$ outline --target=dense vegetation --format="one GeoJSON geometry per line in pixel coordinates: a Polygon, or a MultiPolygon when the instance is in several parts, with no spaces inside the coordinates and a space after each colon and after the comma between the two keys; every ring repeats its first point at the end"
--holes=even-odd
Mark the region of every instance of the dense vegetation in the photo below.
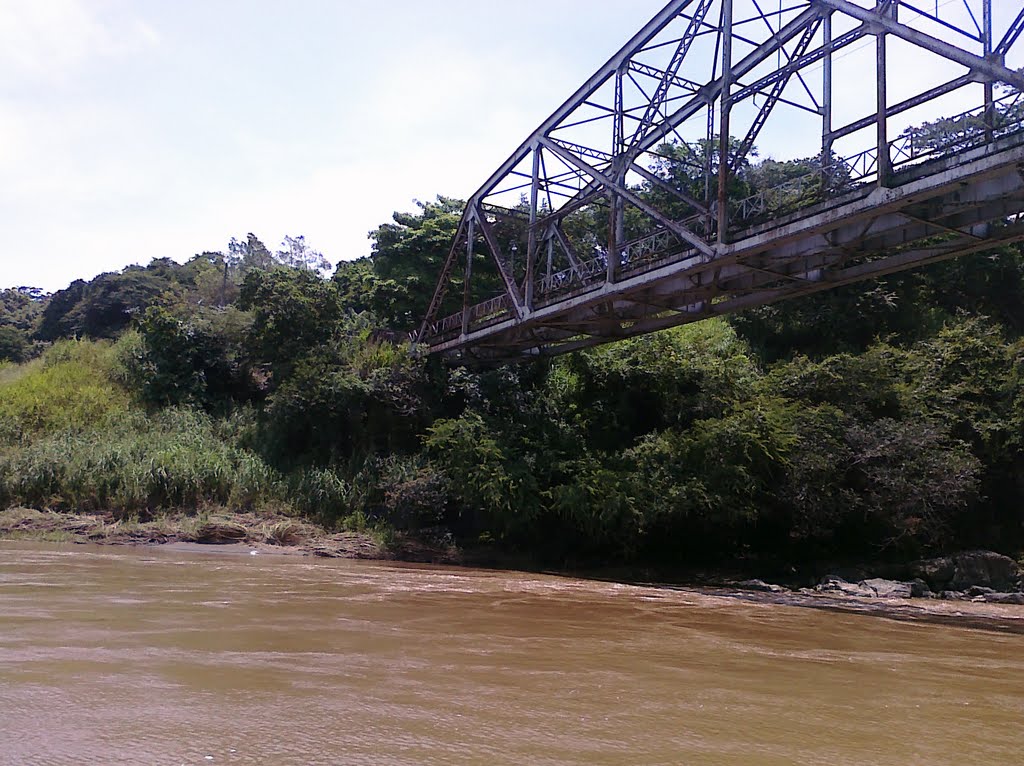
{"type": "Polygon", "coordinates": [[[49,297],[25,288],[0,293],[0,372],[0,504],[140,515],[213,506],[291,511],[336,527],[373,526],[519,552],[553,564],[631,563],[656,566],[912,556],[943,549],[986,546],[1018,555],[1024,541],[1024,251],[1010,248],[563,357],[479,373],[416,357],[397,339],[421,317],[462,209],[456,201],[441,198],[378,228],[371,257],[341,263],[329,279],[321,256],[297,237],[275,255],[254,236],[181,264],[163,260],[75,283],[49,297]]]}

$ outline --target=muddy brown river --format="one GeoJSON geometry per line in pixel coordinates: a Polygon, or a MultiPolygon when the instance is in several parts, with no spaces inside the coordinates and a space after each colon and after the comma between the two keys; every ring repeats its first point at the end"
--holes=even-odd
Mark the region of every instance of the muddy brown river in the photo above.
{"type": "Polygon", "coordinates": [[[982,630],[920,624],[745,601],[697,592],[647,588],[520,574],[276,557],[0,543],[0,764],[180,764],[569,765],[953,765],[1024,764],[1024,636],[982,630]]]}

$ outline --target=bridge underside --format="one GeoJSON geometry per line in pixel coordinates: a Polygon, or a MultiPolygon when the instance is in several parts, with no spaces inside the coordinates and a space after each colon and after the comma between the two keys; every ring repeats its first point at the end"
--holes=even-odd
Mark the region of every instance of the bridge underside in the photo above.
{"type": "Polygon", "coordinates": [[[1024,144],[987,148],[909,170],[893,188],[867,188],[780,220],[742,232],[732,244],[718,247],[711,258],[691,248],[642,265],[634,275],[625,269],[620,281],[583,287],[537,307],[523,318],[509,318],[470,332],[437,339],[431,350],[461,361],[495,362],[554,355],[730,313],[1005,245],[1024,241],[1024,144]]]}
{"type": "Polygon", "coordinates": [[[416,342],[455,363],[491,364],[554,355],[796,297],[1024,240],[1024,73],[1019,41],[1024,35],[1024,9],[981,0],[935,6],[934,13],[906,0],[790,0],[773,13],[754,0],[673,0],[504,162],[469,202],[416,342]],[[751,164],[755,143],[769,134],[790,147],[820,140],[811,158],[751,164]],[[889,68],[895,63],[914,69],[910,82],[929,81],[901,100],[891,98],[889,68]],[[452,307],[447,288],[461,283],[462,309],[440,317],[442,305],[452,307]],[[847,81],[837,86],[836,65],[848,63],[847,81]],[[949,104],[976,106],[948,118],[949,104]],[[845,125],[835,125],[839,110],[848,116],[845,125]],[[477,297],[481,281],[490,292],[477,297]]]}

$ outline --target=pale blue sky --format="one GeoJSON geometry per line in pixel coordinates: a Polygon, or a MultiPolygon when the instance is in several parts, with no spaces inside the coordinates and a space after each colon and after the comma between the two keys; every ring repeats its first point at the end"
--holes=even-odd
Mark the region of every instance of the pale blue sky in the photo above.
{"type": "MultiPolygon", "coordinates": [[[[184,261],[199,251],[224,249],[229,239],[253,231],[274,249],[285,235],[302,235],[333,262],[369,254],[367,232],[423,198],[470,195],[522,140],[660,8],[665,0],[375,0],[0,0],[0,287],[28,284],[54,291],[79,278],[164,256],[184,261]]],[[[908,66],[900,68],[902,85],[911,89],[927,72],[908,66]]],[[[996,0],[1001,15],[1008,15],[1017,1],[996,0]]],[[[861,63],[848,56],[843,65],[855,74],[861,63]]],[[[840,99],[853,105],[857,92],[845,92],[840,99]]]]}
{"type": "Polygon", "coordinates": [[[663,5],[662,0],[632,0],[628,3],[587,0],[520,0],[504,3],[463,0],[291,0],[0,0],[0,287],[29,284],[55,290],[78,278],[164,255],[181,261],[202,250],[223,249],[230,237],[253,231],[274,248],[285,234],[303,235],[333,261],[369,254],[368,230],[437,193],[467,197],[532,129],[663,5]]]}

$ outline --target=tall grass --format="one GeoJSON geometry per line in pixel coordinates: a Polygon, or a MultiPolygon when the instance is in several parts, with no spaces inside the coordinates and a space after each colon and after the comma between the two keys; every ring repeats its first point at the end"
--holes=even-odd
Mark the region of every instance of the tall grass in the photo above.
{"type": "Polygon", "coordinates": [[[15,505],[70,511],[111,511],[123,516],[161,510],[193,510],[208,506],[228,506],[236,510],[263,508],[297,511],[331,525],[350,513],[350,486],[339,474],[327,469],[303,468],[284,478],[258,455],[258,413],[251,407],[242,407],[220,420],[199,411],[172,408],[149,413],[133,398],[124,363],[139,339],[129,331],[118,342],[62,341],[51,347],[42,358],[20,365],[0,364],[0,508],[15,505]]]}
{"type": "Polygon", "coordinates": [[[229,505],[240,510],[284,501],[280,477],[254,453],[230,445],[217,436],[213,421],[205,414],[188,410],[165,410],[151,416],[138,412],[112,417],[92,428],[57,432],[0,454],[0,504],[21,504],[34,507],[79,511],[106,510],[128,514],[163,509],[196,509],[206,504],[229,505]]]}
{"type": "Polygon", "coordinates": [[[49,349],[42,358],[13,368],[5,367],[0,378],[0,444],[24,443],[39,436],[64,431],[81,431],[95,426],[116,414],[126,414],[131,406],[131,397],[125,389],[116,383],[112,375],[115,364],[115,353],[112,344],[87,341],[61,341],[49,349]]]}

